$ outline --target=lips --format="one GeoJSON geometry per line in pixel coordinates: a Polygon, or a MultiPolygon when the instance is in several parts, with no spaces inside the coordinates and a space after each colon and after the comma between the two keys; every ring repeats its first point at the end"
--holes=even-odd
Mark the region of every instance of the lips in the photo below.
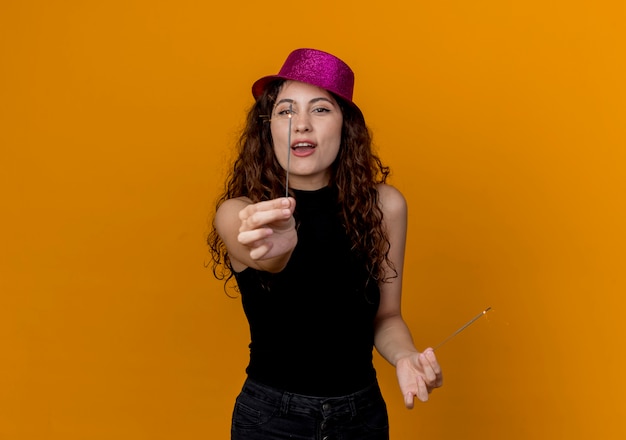
{"type": "Polygon", "coordinates": [[[293,143],[291,148],[292,150],[292,154],[297,157],[305,157],[311,155],[314,151],[317,145],[310,142],[303,141],[293,143]]]}

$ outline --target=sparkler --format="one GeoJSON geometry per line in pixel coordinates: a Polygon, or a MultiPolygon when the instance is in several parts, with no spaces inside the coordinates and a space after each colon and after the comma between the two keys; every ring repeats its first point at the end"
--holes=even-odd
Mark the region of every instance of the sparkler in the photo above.
{"type": "Polygon", "coordinates": [[[288,126],[287,154],[287,162],[286,177],[285,190],[286,192],[285,197],[289,197],[289,171],[290,167],[291,147],[291,142],[292,122],[292,118],[293,112],[292,114],[293,103],[290,103],[289,107],[289,111],[288,118],[289,119],[288,126]]]}
{"type": "Polygon", "coordinates": [[[477,320],[483,316],[489,311],[491,310],[491,307],[488,307],[480,313],[474,317],[445,339],[435,346],[433,350],[437,350],[439,348],[454,337],[460,333],[472,324],[477,320]]]}

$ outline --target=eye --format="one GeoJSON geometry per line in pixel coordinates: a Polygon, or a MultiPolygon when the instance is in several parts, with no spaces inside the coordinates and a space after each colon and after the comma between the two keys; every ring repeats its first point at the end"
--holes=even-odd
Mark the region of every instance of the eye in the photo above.
{"type": "Polygon", "coordinates": [[[331,110],[325,107],[317,107],[312,110],[313,113],[326,113],[331,111],[331,110]]]}
{"type": "Polygon", "coordinates": [[[294,110],[289,108],[290,107],[284,107],[286,108],[278,109],[276,113],[276,114],[279,118],[284,119],[288,118],[296,114],[294,110]]]}

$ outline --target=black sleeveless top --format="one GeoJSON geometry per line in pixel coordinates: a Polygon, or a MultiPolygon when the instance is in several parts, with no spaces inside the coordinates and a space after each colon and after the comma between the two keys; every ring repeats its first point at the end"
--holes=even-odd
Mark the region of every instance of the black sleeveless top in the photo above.
{"type": "Polygon", "coordinates": [[[248,268],[235,274],[251,333],[250,361],[246,371],[249,377],[264,384],[295,393],[316,396],[338,396],[352,393],[373,383],[376,376],[372,361],[373,342],[374,338],[373,321],[379,305],[380,293],[376,282],[368,279],[364,264],[355,256],[341,219],[336,189],[327,187],[314,191],[293,190],[296,200],[295,218],[297,223],[298,243],[285,269],[276,275],[248,268]]]}

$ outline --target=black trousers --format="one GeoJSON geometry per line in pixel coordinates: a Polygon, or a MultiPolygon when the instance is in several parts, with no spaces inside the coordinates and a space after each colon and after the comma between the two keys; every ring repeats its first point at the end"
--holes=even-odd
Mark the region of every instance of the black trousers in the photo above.
{"type": "Polygon", "coordinates": [[[279,440],[284,439],[307,440],[389,440],[388,416],[386,407],[377,382],[355,393],[340,397],[316,397],[300,395],[282,391],[247,379],[236,401],[232,419],[231,440],[279,440]]]}

